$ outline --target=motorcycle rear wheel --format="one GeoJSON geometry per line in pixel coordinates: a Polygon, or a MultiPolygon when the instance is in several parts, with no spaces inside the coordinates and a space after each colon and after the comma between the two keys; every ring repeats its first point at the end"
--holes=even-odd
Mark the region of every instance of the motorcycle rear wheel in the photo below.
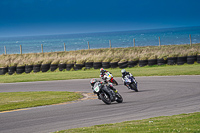
{"type": "Polygon", "coordinates": [[[114,79],[113,80],[113,84],[118,85],[117,81],[114,79]]]}
{"type": "Polygon", "coordinates": [[[117,100],[115,100],[119,103],[122,103],[123,101],[123,100],[122,96],[118,93],[116,93],[117,100]]]}
{"type": "Polygon", "coordinates": [[[106,93],[102,93],[99,95],[101,99],[104,103],[109,105],[110,103],[111,105],[111,100],[107,94],[106,93]]]}
{"type": "Polygon", "coordinates": [[[134,84],[130,84],[130,86],[134,91],[138,92],[138,90],[135,84],[133,83],[134,84]]]}

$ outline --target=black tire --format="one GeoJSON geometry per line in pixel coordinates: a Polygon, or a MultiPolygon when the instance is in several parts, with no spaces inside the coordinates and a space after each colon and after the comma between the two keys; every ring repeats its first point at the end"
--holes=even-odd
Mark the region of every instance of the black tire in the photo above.
{"type": "Polygon", "coordinates": [[[133,67],[137,65],[138,63],[138,61],[128,61],[128,67],[133,67]]]}
{"type": "Polygon", "coordinates": [[[75,66],[75,70],[81,70],[84,66],[84,64],[76,64],[75,66]]]}
{"type": "Polygon", "coordinates": [[[168,57],[167,64],[169,65],[173,65],[177,64],[177,57],[168,57]]]}
{"type": "Polygon", "coordinates": [[[117,92],[116,94],[117,100],[116,100],[118,103],[122,103],[123,101],[123,99],[121,95],[117,92]]]}
{"type": "Polygon", "coordinates": [[[114,79],[113,78],[113,83],[114,85],[118,85],[118,82],[114,79]]]}
{"type": "Polygon", "coordinates": [[[37,64],[39,65],[33,65],[33,72],[36,72],[34,73],[39,72],[40,72],[41,68],[41,64],[37,64]]]}
{"type": "Polygon", "coordinates": [[[94,62],[93,65],[94,69],[100,69],[102,66],[102,62],[94,62]]]}
{"type": "Polygon", "coordinates": [[[8,71],[8,67],[3,67],[5,68],[0,68],[0,75],[5,75],[8,71]]]}
{"type": "Polygon", "coordinates": [[[195,60],[196,60],[197,56],[187,56],[187,64],[194,64],[195,60]]]}
{"type": "Polygon", "coordinates": [[[200,55],[197,55],[197,63],[200,63],[200,55]]]}
{"type": "Polygon", "coordinates": [[[110,103],[111,105],[111,99],[110,99],[108,94],[104,93],[103,93],[99,94],[99,95],[101,99],[104,103],[109,105],[110,103]]]}
{"type": "Polygon", "coordinates": [[[50,70],[53,71],[54,71],[58,68],[58,64],[51,64],[50,66],[50,70]]]}
{"type": "Polygon", "coordinates": [[[128,66],[128,62],[127,61],[125,62],[118,63],[119,68],[127,68],[128,66]]]}
{"type": "Polygon", "coordinates": [[[110,62],[102,62],[102,67],[105,68],[110,68],[111,67],[110,62]]]}
{"type": "Polygon", "coordinates": [[[30,73],[33,69],[33,65],[26,65],[25,68],[25,73],[30,73]]]}
{"type": "Polygon", "coordinates": [[[161,59],[157,59],[157,65],[163,65],[167,64],[167,60],[164,60],[162,57],[161,59]]]}
{"type": "Polygon", "coordinates": [[[149,66],[156,65],[157,65],[157,59],[150,59],[149,58],[148,63],[149,66]]]}
{"type": "Polygon", "coordinates": [[[88,69],[92,68],[93,66],[93,62],[86,62],[85,64],[85,68],[88,69]]]}
{"type": "Polygon", "coordinates": [[[47,72],[50,68],[50,64],[42,64],[41,67],[41,71],[43,72],[47,72]]]}
{"type": "Polygon", "coordinates": [[[177,65],[182,65],[186,63],[187,63],[187,56],[183,56],[185,57],[177,57],[177,65]]]}
{"type": "Polygon", "coordinates": [[[73,67],[74,69],[74,64],[66,64],[66,70],[68,70],[68,71],[72,69],[73,67]]]}
{"type": "Polygon", "coordinates": [[[64,71],[62,70],[66,69],[66,64],[58,64],[59,70],[60,71],[64,71]]]}
{"type": "Polygon", "coordinates": [[[138,90],[135,84],[133,83],[134,84],[130,84],[130,86],[134,91],[138,92],[138,90]]]}
{"type": "Polygon", "coordinates": [[[139,66],[142,67],[148,65],[148,60],[139,60],[139,66]]]}
{"type": "Polygon", "coordinates": [[[118,62],[110,62],[111,68],[117,68],[118,66],[118,62]]]}
{"type": "Polygon", "coordinates": [[[8,74],[11,75],[16,72],[16,66],[10,66],[12,67],[8,67],[8,74]]]}
{"type": "Polygon", "coordinates": [[[25,72],[25,66],[19,66],[17,67],[16,68],[16,72],[17,74],[21,74],[25,72]]]}

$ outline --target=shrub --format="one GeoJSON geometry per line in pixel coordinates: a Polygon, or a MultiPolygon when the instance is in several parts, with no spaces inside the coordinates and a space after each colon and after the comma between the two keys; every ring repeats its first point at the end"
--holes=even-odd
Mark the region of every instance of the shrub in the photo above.
{"type": "Polygon", "coordinates": [[[126,59],[122,59],[118,62],[121,63],[129,61],[126,59]]]}
{"type": "Polygon", "coordinates": [[[157,59],[157,55],[152,55],[147,59],[157,59]]]}
{"type": "Polygon", "coordinates": [[[85,62],[85,60],[79,59],[80,60],[76,60],[76,64],[84,64],[85,62]]]}
{"type": "Polygon", "coordinates": [[[112,62],[119,62],[120,60],[120,58],[114,58],[114,59],[110,61],[112,62]]]}
{"type": "Polygon", "coordinates": [[[59,60],[57,59],[56,59],[52,61],[51,64],[55,64],[55,65],[59,64],[59,60]]]}

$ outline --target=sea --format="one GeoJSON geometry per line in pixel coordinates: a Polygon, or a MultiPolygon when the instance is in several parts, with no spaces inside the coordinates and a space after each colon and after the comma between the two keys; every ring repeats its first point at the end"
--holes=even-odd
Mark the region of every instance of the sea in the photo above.
{"type": "Polygon", "coordinates": [[[139,30],[123,31],[107,32],[91,33],[69,34],[50,35],[30,36],[6,37],[0,37],[0,54],[14,54],[20,54],[20,44],[22,49],[22,53],[41,53],[43,47],[43,52],[50,52],[65,51],[63,50],[69,51],[73,51],[77,50],[88,49],[88,43],[90,49],[108,48],[113,47],[111,48],[124,47],[133,47],[135,43],[135,47],[142,46],[159,46],[159,39],[161,45],[171,45],[190,44],[190,35],[192,44],[200,43],[200,26],[197,27],[185,27],[173,28],[157,29],[139,30]],[[6,47],[6,52],[5,50],[6,47]]]}

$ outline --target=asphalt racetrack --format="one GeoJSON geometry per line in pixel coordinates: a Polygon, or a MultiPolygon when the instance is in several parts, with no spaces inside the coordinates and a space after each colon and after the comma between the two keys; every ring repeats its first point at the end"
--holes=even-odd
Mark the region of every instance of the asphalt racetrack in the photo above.
{"type": "MultiPolygon", "coordinates": [[[[40,133],[52,132],[72,128],[83,127],[107,123],[115,123],[125,121],[142,119],[159,116],[167,116],[185,113],[200,112],[200,75],[195,76],[169,76],[141,77],[137,77],[139,93],[127,89],[122,83],[121,78],[116,78],[119,84],[119,85],[115,87],[123,97],[124,101],[123,103],[113,103],[109,105],[104,104],[101,100],[96,99],[96,97],[86,97],[85,100],[81,100],[65,104],[36,107],[8,112],[0,112],[0,133],[16,133],[35,132],[40,133]]],[[[90,79],[78,79],[76,80],[52,81],[20,83],[12,83],[0,84],[0,92],[39,91],[61,91],[86,92],[91,93],[92,91],[89,84],[90,79]]]]}

